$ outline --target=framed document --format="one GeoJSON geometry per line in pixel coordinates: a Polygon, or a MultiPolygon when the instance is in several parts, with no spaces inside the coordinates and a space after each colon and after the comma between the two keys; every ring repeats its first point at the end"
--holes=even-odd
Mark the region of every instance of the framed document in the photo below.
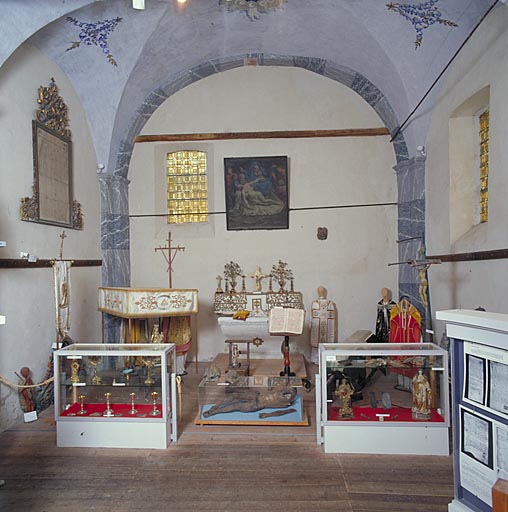
{"type": "Polygon", "coordinates": [[[60,134],[51,130],[39,122],[33,120],[33,142],[34,180],[38,201],[38,222],[68,227],[72,227],[72,141],[60,134]]]}
{"type": "Polygon", "coordinates": [[[33,162],[34,173],[32,189],[32,197],[21,198],[20,213],[21,220],[78,229],[83,229],[83,220],[80,203],[73,198],[73,161],[71,131],[68,126],[68,119],[67,106],[59,94],[57,86],[53,79],[48,87],[39,86],[37,102],[40,108],[35,111],[35,118],[32,122],[33,162]]]}

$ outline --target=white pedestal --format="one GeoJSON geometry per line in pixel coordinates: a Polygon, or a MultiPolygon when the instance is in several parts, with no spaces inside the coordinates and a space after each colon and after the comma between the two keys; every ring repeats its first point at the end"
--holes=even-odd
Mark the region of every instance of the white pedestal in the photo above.
{"type": "Polygon", "coordinates": [[[456,500],[453,500],[448,506],[448,511],[451,512],[472,512],[472,509],[464,505],[456,500]]]}
{"type": "Polygon", "coordinates": [[[419,455],[449,455],[448,426],[439,427],[434,425],[430,427],[423,426],[387,425],[380,422],[372,425],[356,425],[324,426],[324,448],[326,453],[349,453],[419,455]]]}
{"type": "Polygon", "coordinates": [[[97,418],[93,420],[87,420],[83,418],[78,420],[57,420],[57,446],[62,447],[134,448],[155,449],[166,449],[170,443],[171,431],[171,424],[161,420],[144,421],[140,419],[136,421],[97,418]]]}

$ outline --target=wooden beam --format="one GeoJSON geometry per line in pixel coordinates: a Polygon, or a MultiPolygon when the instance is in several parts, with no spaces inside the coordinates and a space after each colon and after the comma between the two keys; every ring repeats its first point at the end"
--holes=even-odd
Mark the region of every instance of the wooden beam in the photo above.
{"type": "MultiPolygon", "coordinates": [[[[39,259],[34,262],[30,262],[26,259],[13,259],[5,258],[0,260],[0,268],[38,268],[51,267],[56,259],[39,259]]],[[[72,267],[81,267],[102,266],[102,260],[91,260],[63,260],[66,261],[72,261],[72,267]]]]}
{"type": "Polygon", "coordinates": [[[463,253],[440,255],[427,255],[426,258],[431,259],[437,259],[442,261],[440,262],[453,262],[476,261],[488,260],[497,259],[508,259],[508,249],[497,249],[499,250],[479,251],[475,252],[463,253]]]}
{"type": "Polygon", "coordinates": [[[165,134],[155,135],[138,135],[135,139],[135,143],[156,142],[204,141],[205,140],[227,140],[250,139],[274,139],[307,138],[342,137],[356,137],[387,136],[391,134],[386,127],[380,128],[337,129],[323,130],[274,131],[244,132],[210,133],[165,134]]]}

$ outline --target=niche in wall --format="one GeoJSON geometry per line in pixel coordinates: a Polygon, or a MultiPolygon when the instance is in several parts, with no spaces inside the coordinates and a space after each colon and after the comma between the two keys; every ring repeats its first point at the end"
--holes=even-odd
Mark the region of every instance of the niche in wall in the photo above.
{"type": "Polygon", "coordinates": [[[470,231],[480,224],[480,155],[479,132],[479,115],[488,109],[490,94],[488,85],[471,96],[455,109],[449,118],[449,156],[450,178],[450,238],[453,245],[470,231]]]}

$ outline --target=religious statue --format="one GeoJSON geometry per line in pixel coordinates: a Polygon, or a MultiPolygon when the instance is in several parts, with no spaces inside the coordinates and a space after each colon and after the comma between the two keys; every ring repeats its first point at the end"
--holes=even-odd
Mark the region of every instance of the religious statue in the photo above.
{"type": "Polygon", "coordinates": [[[417,374],[413,377],[412,385],[413,399],[412,413],[413,419],[422,419],[426,420],[430,419],[431,415],[432,393],[432,389],[426,376],[424,375],[422,370],[419,370],[417,374]]]}
{"type": "MultiPolygon", "coordinates": [[[[31,412],[35,410],[35,403],[33,389],[35,388],[29,387],[19,387],[19,395],[20,405],[24,413],[31,412]]],[[[33,382],[31,378],[31,370],[27,367],[21,367],[18,384],[20,386],[33,386],[33,382]]]]}
{"type": "Polygon", "coordinates": [[[266,408],[286,408],[293,404],[297,396],[297,389],[294,387],[289,388],[283,385],[283,387],[275,388],[267,392],[254,391],[248,388],[245,389],[237,388],[222,402],[217,403],[202,413],[203,418],[207,418],[216,414],[227,413],[236,411],[241,412],[252,412],[259,411],[266,408]]]}
{"type": "Polygon", "coordinates": [[[260,266],[258,265],[257,264],[255,272],[251,273],[249,277],[255,279],[255,291],[258,292],[262,292],[262,285],[261,280],[264,278],[269,276],[269,274],[266,274],[262,272],[260,266]]]}
{"type": "Polygon", "coordinates": [[[393,306],[390,313],[390,320],[389,341],[392,342],[404,343],[411,342],[421,342],[421,316],[417,309],[409,302],[407,298],[404,298],[393,306]]]}
{"type": "Polygon", "coordinates": [[[396,303],[391,298],[391,292],[386,288],[381,288],[381,300],[377,304],[377,308],[376,327],[375,334],[378,342],[383,343],[389,342],[390,322],[390,314],[393,307],[396,303]]]}
{"type": "Polygon", "coordinates": [[[310,334],[311,350],[311,361],[318,365],[319,349],[318,351],[319,343],[335,343],[337,327],[336,316],[336,306],[331,300],[327,299],[327,290],[322,286],[317,288],[318,299],[312,302],[311,311],[311,330],[310,334]]]}
{"type": "MultiPolygon", "coordinates": [[[[335,389],[335,394],[338,398],[340,400],[341,406],[339,414],[339,418],[352,418],[354,415],[353,410],[351,404],[351,398],[354,392],[353,388],[346,378],[343,378],[339,386],[335,389]]],[[[336,385],[339,381],[337,378],[336,385]]]]}
{"type": "Polygon", "coordinates": [[[158,324],[154,324],[151,336],[151,343],[158,344],[164,343],[164,335],[159,330],[159,326],[158,324]]]}

